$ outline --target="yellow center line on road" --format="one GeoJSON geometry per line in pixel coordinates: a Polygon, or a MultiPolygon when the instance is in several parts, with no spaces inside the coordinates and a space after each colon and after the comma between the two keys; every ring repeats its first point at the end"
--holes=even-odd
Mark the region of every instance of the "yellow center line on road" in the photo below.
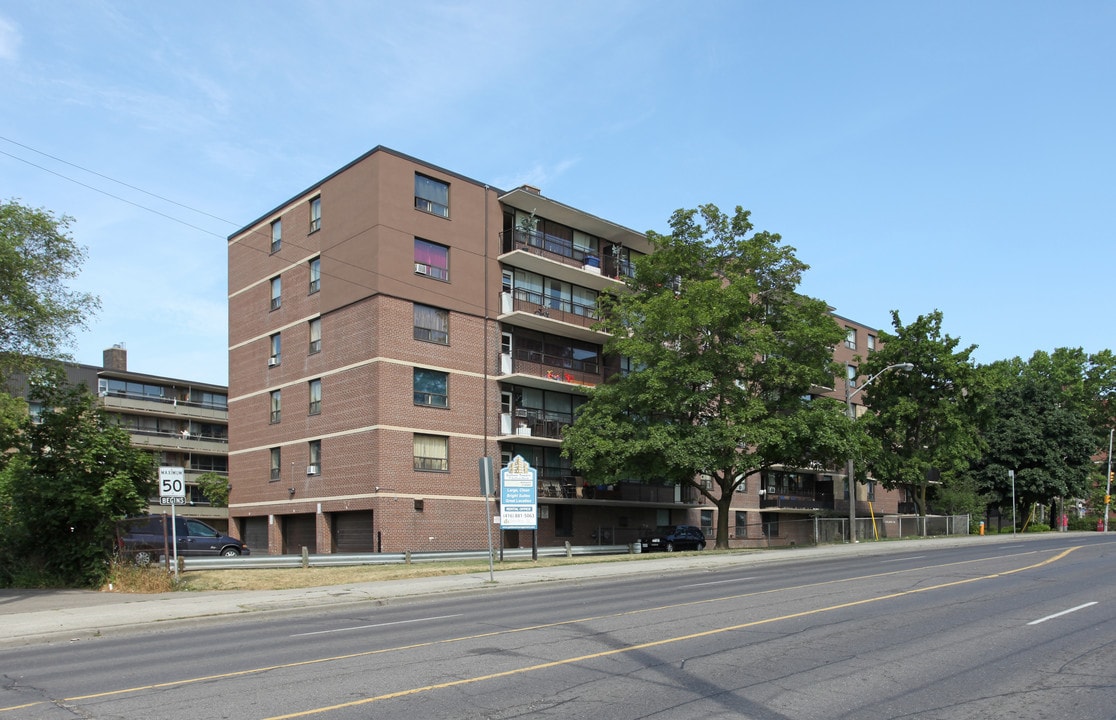
{"type": "MultiPolygon", "coordinates": [[[[914,572],[952,567],[1003,559],[1004,555],[891,571],[785,587],[677,603],[595,616],[591,616],[517,628],[507,628],[489,632],[425,642],[247,669],[231,672],[132,687],[64,698],[62,702],[74,702],[240,677],[280,670],[359,658],[517,633],[541,630],[608,619],[735,600],[783,592],[794,592],[822,586],[862,581],[914,572]]],[[[974,578],[981,580],[1014,573],[1038,567],[1063,557],[1081,546],[1075,546],[1050,559],[1037,564],[1002,573],[974,578]]],[[[39,702],[0,708],[0,714],[26,708],[43,703],[39,702]]],[[[864,603],[899,596],[890,595],[859,602],[864,603]]],[[[796,616],[788,616],[760,622],[770,622],[777,619],[786,619],[796,616]]],[[[812,611],[820,612],[848,605],[812,611]]],[[[529,668],[514,672],[526,672],[534,668],[529,668]]],[[[372,702],[372,698],[357,702],[372,702]]],[[[1022,554],[1034,554],[1030,551],[1022,554]]]]}
{"type": "Polygon", "coordinates": [[[462,686],[607,657],[690,640],[698,639],[781,621],[795,619],[941,589],[997,578],[1040,567],[1058,561],[1080,546],[1070,548],[1055,556],[1032,565],[1008,571],[954,581],[835,605],[668,638],[534,665],[506,671],[403,690],[354,701],[266,718],[265,720],[287,720],[356,707],[368,704],[442,689],[462,686]]]}

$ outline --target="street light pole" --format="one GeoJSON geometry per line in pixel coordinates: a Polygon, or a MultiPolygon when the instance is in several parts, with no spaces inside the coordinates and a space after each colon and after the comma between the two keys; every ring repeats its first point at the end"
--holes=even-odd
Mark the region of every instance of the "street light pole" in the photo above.
{"type": "MultiPolygon", "coordinates": [[[[846,371],[845,386],[845,395],[847,416],[852,421],[856,420],[853,398],[877,378],[889,371],[895,369],[910,371],[915,367],[912,363],[895,363],[884,368],[854,389],[852,386],[855,376],[850,377],[846,371]]],[[[847,486],[849,498],[849,518],[848,541],[852,543],[857,543],[855,527],[856,515],[855,503],[856,495],[855,491],[856,485],[855,476],[854,459],[850,456],[847,461],[846,469],[847,475],[847,486]]]]}
{"type": "Polygon", "coordinates": [[[1110,429],[1110,440],[1108,454],[1107,474],[1105,499],[1104,520],[1103,528],[1106,534],[1109,530],[1109,519],[1111,492],[1112,468],[1113,435],[1116,429],[1110,429]]]}

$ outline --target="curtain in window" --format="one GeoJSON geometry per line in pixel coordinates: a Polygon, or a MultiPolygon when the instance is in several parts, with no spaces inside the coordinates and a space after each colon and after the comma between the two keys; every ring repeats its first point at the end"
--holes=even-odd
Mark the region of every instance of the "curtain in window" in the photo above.
{"type": "Polygon", "coordinates": [[[416,238],[414,246],[415,250],[415,262],[424,264],[430,266],[444,269],[448,268],[448,248],[416,238]]]}
{"type": "Polygon", "coordinates": [[[414,321],[415,327],[430,330],[433,336],[444,337],[448,335],[448,312],[436,308],[416,304],[414,307],[414,321]]]}

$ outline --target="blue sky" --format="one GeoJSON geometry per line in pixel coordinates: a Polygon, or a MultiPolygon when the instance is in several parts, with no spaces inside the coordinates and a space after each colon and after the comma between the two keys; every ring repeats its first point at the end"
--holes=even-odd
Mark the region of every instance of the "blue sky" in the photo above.
{"type": "Polygon", "coordinates": [[[423,2],[0,2],[0,197],[74,216],[73,235],[90,254],[76,286],[102,297],[103,311],[73,341],[77,361],[100,365],[102,350],[123,341],[131,370],[207,382],[227,383],[226,235],[379,144],[505,189],[529,182],[554,199],[641,231],[665,231],[672,211],[705,203],[750,209],[757,228],[780,233],[810,267],[800,290],[830,303],[838,314],[886,330],[896,309],[905,323],[939,308],[946,332],[976,346],[980,363],[1062,347],[1109,349],[1116,180],[1116,2],[935,2],[423,2]]]}

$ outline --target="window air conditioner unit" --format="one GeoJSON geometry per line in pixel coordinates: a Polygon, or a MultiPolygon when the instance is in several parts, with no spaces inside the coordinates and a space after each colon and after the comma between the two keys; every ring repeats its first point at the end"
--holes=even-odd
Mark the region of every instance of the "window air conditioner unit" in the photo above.
{"type": "Polygon", "coordinates": [[[515,417],[528,417],[528,413],[526,408],[517,408],[515,411],[515,417]]]}
{"type": "Polygon", "coordinates": [[[427,275],[429,271],[427,265],[422,263],[415,263],[415,273],[425,275],[427,275]]]}
{"type": "Polygon", "coordinates": [[[270,367],[275,366],[279,364],[279,358],[276,356],[271,356],[268,360],[268,366],[270,367]]]}
{"type": "Polygon", "coordinates": [[[306,471],[307,476],[319,475],[319,466],[315,464],[316,465],[308,465],[306,471]]]}

